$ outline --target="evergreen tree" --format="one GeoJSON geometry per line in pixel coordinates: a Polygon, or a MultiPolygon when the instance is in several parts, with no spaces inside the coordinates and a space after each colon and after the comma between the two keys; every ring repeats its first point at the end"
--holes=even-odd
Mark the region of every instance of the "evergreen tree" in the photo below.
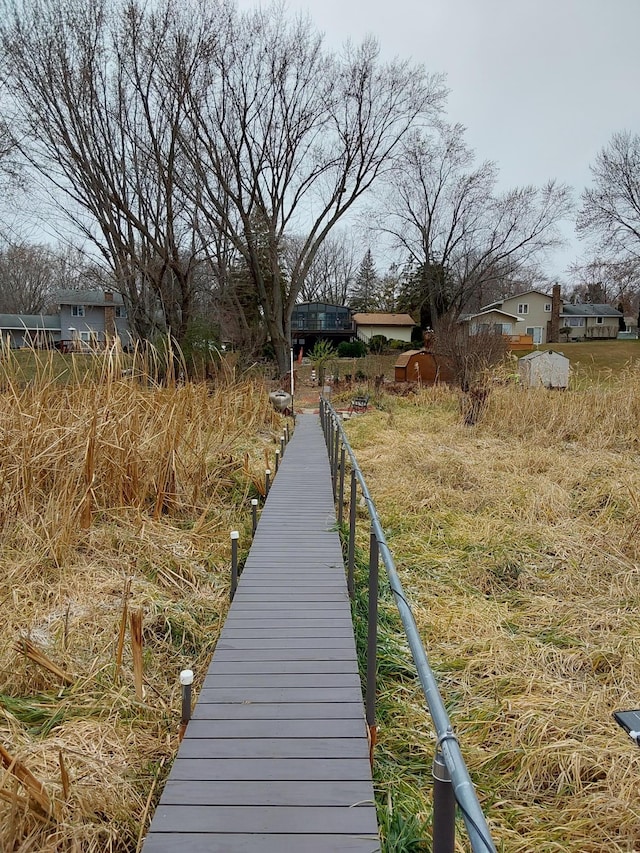
{"type": "Polygon", "coordinates": [[[370,247],[365,254],[357,272],[350,302],[352,308],[357,311],[364,312],[376,311],[378,307],[378,296],[379,280],[370,247]]]}
{"type": "Polygon", "coordinates": [[[397,311],[409,313],[422,329],[434,328],[438,318],[448,312],[452,306],[450,277],[443,264],[411,264],[405,269],[399,291],[397,302],[397,311]]]}

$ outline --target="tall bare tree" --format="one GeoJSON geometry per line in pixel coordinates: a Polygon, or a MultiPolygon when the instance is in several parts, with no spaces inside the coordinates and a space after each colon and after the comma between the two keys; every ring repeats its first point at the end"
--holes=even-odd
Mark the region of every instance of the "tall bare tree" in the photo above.
{"type": "Polygon", "coordinates": [[[286,370],[291,336],[290,315],[317,253],[335,225],[390,165],[390,157],[409,128],[419,119],[430,117],[440,106],[443,94],[440,77],[427,77],[422,70],[406,62],[382,63],[376,42],[368,40],[358,47],[347,47],[339,57],[325,52],[321,38],[306,19],[287,20],[281,7],[272,7],[241,14],[229,8],[226,24],[211,35],[210,70],[202,81],[203,91],[191,92],[195,100],[189,112],[196,144],[187,146],[197,181],[191,196],[212,229],[226,233],[247,263],[281,372],[286,370]],[[290,262],[286,281],[282,275],[281,257],[288,234],[305,234],[290,262]],[[261,221],[267,234],[270,271],[264,270],[255,223],[261,221]]]}
{"type": "Polygon", "coordinates": [[[190,320],[193,301],[193,267],[197,249],[194,242],[193,205],[186,203],[177,180],[185,131],[186,93],[199,60],[197,32],[187,11],[182,12],[169,0],[152,7],[134,0],[114,4],[101,0],[86,5],[82,0],[6,0],[1,4],[0,37],[5,58],[2,68],[2,83],[11,91],[14,108],[12,119],[24,157],[47,180],[60,209],[98,250],[110,268],[128,304],[132,324],[141,336],[148,336],[154,328],[158,305],[162,311],[165,325],[180,341],[190,320]],[[169,68],[181,67],[181,77],[172,74],[168,85],[169,68]]]}
{"type": "Polygon", "coordinates": [[[640,259],[640,136],[629,132],[615,133],[607,146],[598,154],[591,168],[593,186],[585,189],[582,195],[582,205],[577,218],[577,228],[579,235],[592,241],[598,251],[606,258],[617,260],[640,259]]]}
{"type": "MultiPolygon", "coordinates": [[[[343,231],[335,229],[323,242],[310,265],[298,296],[304,301],[322,301],[330,304],[347,305],[348,295],[353,284],[357,267],[355,244],[353,238],[343,231]]],[[[285,257],[288,267],[293,267],[304,242],[303,238],[288,238],[285,250],[285,257]]]]}
{"type": "Polygon", "coordinates": [[[59,286],[58,275],[61,260],[53,251],[41,245],[23,243],[9,244],[0,250],[0,311],[5,313],[28,314],[34,315],[45,311],[53,291],[59,286]]]}
{"type": "Polygon", "coordinates": [[[488,161],[476,166],[473,153],[464,143],[464,128],[442,124],[434,133],[417,132],[407,136],[396,158],[392,178],[387,187],[381,214],[371,216],[375,228],[391,237],[394,244],[414,265],[415,309],[421,313],[423,324],[436,327],[444,315],[461,311],[473,297],[498,281],[513,277],[518,271],[561,240],[556,225],[572,210],[569,189],[552,181],[543,187],[522,187],[503,193],[497,193],[497,167],[488,161]]]}

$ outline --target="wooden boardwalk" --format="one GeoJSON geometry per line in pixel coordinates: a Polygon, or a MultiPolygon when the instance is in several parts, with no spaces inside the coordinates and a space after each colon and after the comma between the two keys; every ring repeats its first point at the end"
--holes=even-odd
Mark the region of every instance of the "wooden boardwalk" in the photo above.
{"type": "Polygon", "coordinates": [[[296,428],[266,502],[242,576],[196,706],[144,844],[143,853],[245,853],[331,853],[336,850],[375,853],[379,847],[362,698],[340,542],[335,529],[335,515],[327,454],[317,415],[299,415],[296,428]]]}

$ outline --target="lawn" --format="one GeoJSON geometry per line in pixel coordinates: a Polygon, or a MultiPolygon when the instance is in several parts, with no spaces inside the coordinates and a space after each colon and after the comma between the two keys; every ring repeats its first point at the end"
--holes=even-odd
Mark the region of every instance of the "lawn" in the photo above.
{"type": "Polygon", "coordinates": [[[548,344],[538,347],[544,350],[552,349],[562,353],[570,360],[572,368],[580,378],[588,378],[594,380],[608,380],[611,376],[637,364],[640,359],[640,340],[621,341],[616,340],[610,341],[604,340],[575,343],[548,344]]]}

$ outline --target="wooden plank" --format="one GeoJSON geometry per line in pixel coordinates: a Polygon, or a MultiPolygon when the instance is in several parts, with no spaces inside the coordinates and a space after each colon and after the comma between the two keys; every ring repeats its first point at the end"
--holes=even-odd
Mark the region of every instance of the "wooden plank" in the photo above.
{"type": "Polygon", "coordinates": [[[363,719],[326,719],[316,718],[294,719],[261,719],[239,720],[230,714],[229,719],[222,720],[202,719],[192,719],[188,725],[189,739],[213,738],[217,739],[236,738],[292,738],[357,738],[366,735],[363,719]]]}
{"type": "Polygon", "coordinates": [[[232,649],[218,646],[215,655],[215,668],[224,663],[239,662],[291,662],[328,663],[347,662],[357,668],[357,663],[354,659],[352,647],[348,646],[344,647],[322,648],[317,647],[307,648],[292,647],[284,648],[261,648],[257,642],[255,648],[232,649]]]}
{"type": "Polygon", "coordinates": [[[228,703],[210,703],[201,699],[196,706],[192,719],[225,719],[232,718],[239,721],[247,719],[275,719],[288,720],[317,719],[364,719],[362,702],[326,702],[284,703],[244,703],[239,705],[228,703]]]}
{"type": "Polygon", "coordinates": [[[244,738],[204,739],[184,738],[179,753],[181,758],[211,759],[234,758],[304,758],[308,759],[323,758],[360,758],[368,756],[368,745],[365,737],[337,738],[280,738],[248,739],[244,738]]]}
{"type": "Polygon", "coordinates": [[[293,780],[289,781],[175,781],[169,780],[165,788],[163,800],[166,805],[216,805],[243,806],[249,803],[256,806],[339,806],[349,802],[354,806],[371,803],[366,800],[371,794],[370,787],[366,781],[346,781],[342,780],[324,781],[293,780]]]}
{"type": "Polygon", "coordinates": [[[307,638],[316,640],[325,637],[329,640],[342,638],[353,640],[353,629],[348,626],[332,626],[292,627],[277,627],[269,629],[269,626],[244,626],[238,625],[233,627],[225,627],[221,635],[221,639],[250,639],[254,638],[265,639],[294,639],[298,640],[307,638]]]}
{"type": "Polygon", "coordinates": [[[371,773],[368,757],[359,759],[339,758],[315,758],[311,767],[307,759],[261,758],[221,759],[210,761],[203,758],[191,759],[182,759],[179,755],[172,765],[171,780],[252,781],[292,781],[312,778],[316,781],[357,780],[370,781],[371,773]]]}
{"type": "Polygon", "coordinates": [[[231,687],[209,688],[203,689],[200,694],[200,701],[231,703],[258,702],[276,703],[297,702],[317,702],[323,700],[337,702],[353,702],[362,701],[362,694],[359,687],[346,687],[318,688],[308,687],[304,688],[288,687],[248,687],[231,687]]]}
{"type": "Polygon", "coordinates": [[[176,835],[172,833],[157,833],[148,837],[144,847],[145,853],[220,853],[307,853],[328,853],[328,851],[340,851],[340,853],[378,853],[380,846],[376,835],[336,835],[332,833],[319,835],[281,834],[228,834],[192,833],[176,835]]]}
{"type": "Polygon", "coordinates": [[[348,807],[308,807],[302,808],[286,806],[267,807],[263,806],[221,806],[165,805],[161,802],[157,809],[151,824],[151,832],[175,832],[181,830],[191,832],[233,833],[241,828],[243,833],[316,834],[322,833],[328,829],[335,834],[374,834],[377,830],[375,810],[372,806],[348,807]]]}
{"type": "Polygon", "coordinates": [[[324,636],[315,631],[309,633],[287,634],[280,636],[274,637],[272,632],[268,638],[258,632],[254,637],[248,637],[242,633],[238,636],[226,635],[221,636],[215,649],[224,649],[229,651],[247,649],[302,649],[353,649],[355,654],[355,643],[352,632],[338,635],[333,631],[330,636],[324,636]],[[292,637],[296,639],[294,645],[291,641],[292,637]]]}
{"type": "Polygon", "coordinates": [[[316,689],[327,690],[330,696],[332,688],[340,688],[347,687],[360,688],[360,681],[357,673],[332,673],[313,674],[285,673],[257,674],[253,673],[218,674],[208,674],[204,680],[203,689],[245,688],[302,688],[307,687],[316,689]]]}
{"type": "Polygon", "coordinates": [[[293,674],[326,674],[330,673],[353,674],[357,676],[358,672],[357,662],[351,658],[344,660],[317,660],[307,659],[282,660],[280,656],[272,660],[257,660],[246,659],[246,655],[239,660],[223,660],[221,653],[209,668],[207,678],[223,675],[246,674],[264,675],[293,674]]]}

